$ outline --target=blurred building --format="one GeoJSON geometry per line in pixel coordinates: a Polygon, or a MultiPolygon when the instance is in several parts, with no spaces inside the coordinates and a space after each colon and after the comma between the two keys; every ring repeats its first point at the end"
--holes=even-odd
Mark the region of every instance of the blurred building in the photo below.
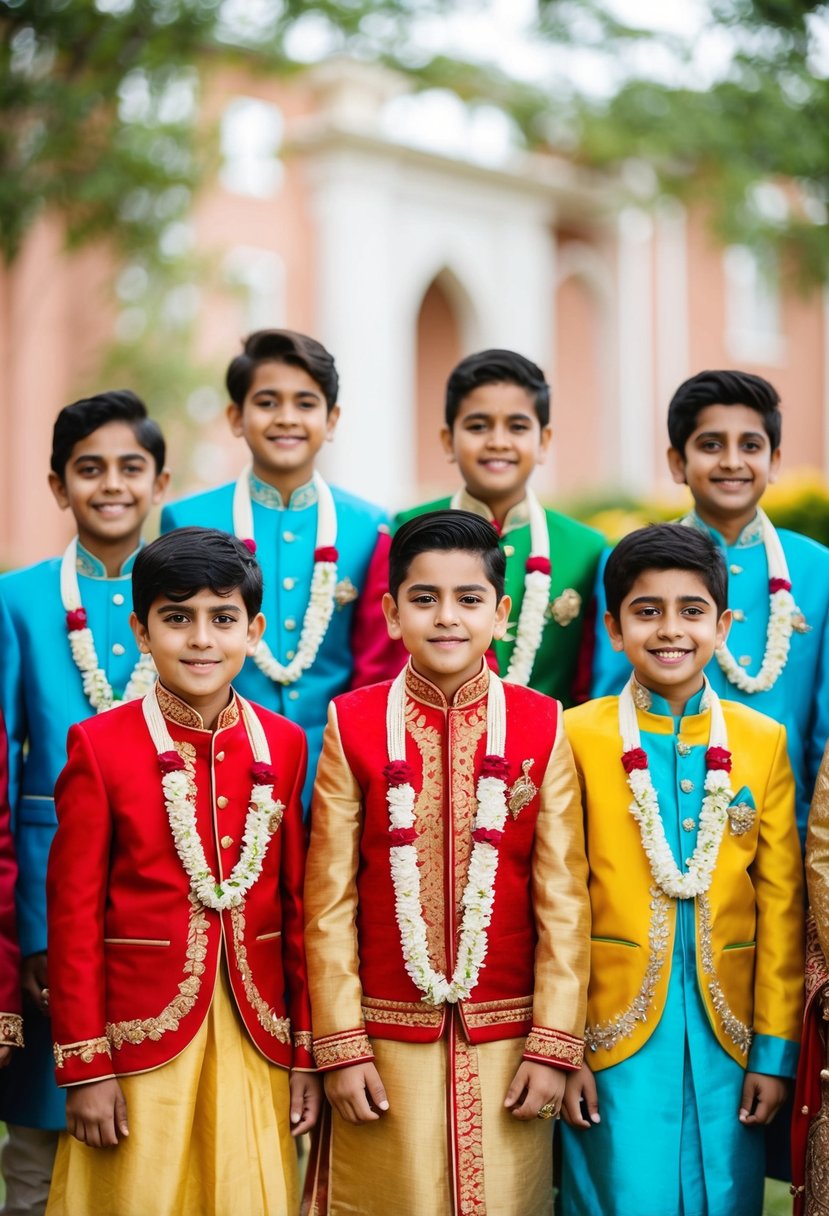
{"type": "MultiPolygon", "coordinates": [[[[0,270],[0,394],[3,422],[0,456],[0,565],[32,561],[58,549],[69,531],[45,487],[52,421],[61,404],[101,388],[100,355],[117,336],[139,342],[157,326],[166,329],[174,348],[176,325],[195,326],[197,357],[215,367],[215,375],[180,401],[151,402],[170,435],[175,494],[228,478],[240,468],[244,453],[223,425],[222,371],[246,331],[281,324],[314,333],[334,352],[341,374],[342,420],[323,464],[332,480],[394,508],[454,487],[456,478],[438,446],[444,377],[461,355],[489,346],[514,347],[543,365],[554,388],[552,457],[537,474],[536,489],[547,499],[567,500],[609,487],[644,495],[665,486],[665,405],[679,381],[702,367],[739,366],[769,377],[784,396],[784,465],[829,469],[829,390],[826,298],[819,292],[807,298],[779,291],[773,261],[762,262],[747,247],[718,248],[704,218],[668,200],[654,204],[652,174],[636,164],[619,180],[593,174],[562,158],[525,152],[512,137],[508,118],[493,109],[473,112],[447,94],[411,94],[406,79],[373,66],[333,59],[287,80],[226,68],[209,77],[201,102],[206,128],[215,131],[221,163],[186,224],[169,239],[192,244],[206,271],[199,281],[177,287],[160,311],[148,312],[138,269],[114,266],[102,249],[65,255],[58,224],[43,220],[11,271],[0,270]]],[[[768,205],[787,205],[771,185],[768,205]]]]}

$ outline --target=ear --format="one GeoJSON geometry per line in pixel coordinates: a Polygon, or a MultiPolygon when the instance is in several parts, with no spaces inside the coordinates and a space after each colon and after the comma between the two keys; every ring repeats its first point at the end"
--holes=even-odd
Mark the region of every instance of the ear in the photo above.
{"type": "Polygon", "coordinates": [[[771,453],[768,480],[770,484],[776,482],[779,476],[781,464],[781,450],[779,447],[771,453]]]}
{"type": "Polygon", "coordinates": [[[621,628],[618,621],[609,611],[605,611],[604,618],[604,622],[613,650],[621,653],[624,649],[624,645],[621,628]]]}
{"type": "Polygon", "coordinates": [[[453,431],[448,426],[443,426],[440,432],[440,440],[447,458],[449,462],[454,463],[456,460],[453,441],[453,431]]]}
{"type": "Polygon", "coordinates": [[[390,638],[397,640],[401,639],[402,634],[397,603],[393,596],[388,591],[383,595],[382,606],[383,611],[386,621],[388,634],[390,638]]]}
{"type": "Polygon", "coordinates": [[[157,475],[154,483],[152,497],[153,504],[157,504],[161,502],[169,486],[171,474],[169,469],[165,468],[157,475]]]}
{"type": "Polygon", "coordinates": [[[243,437],[243,408],[234,402],[230,401],[226,407],[226,416],[232,432],[236,437],[243,437]]]}
{"type": "Polygon", "coordinates": [[[60,509],[65,510],[69,508],[70,503],[64,482],[56,473],[50,472],[48,476],[48,483],[51,491],[60,509]]]}
{"type": "Polygon", "coordinates": [[[540,465],[544,463],[547,457],[552,439],[553,433],[551,426],[547,425],[541,429],[540,436],[539,450],[536,464],[540,465]]]}
{"type": "Polygon", "coordinates": [[[150,639],[147,627],[138,618],[134,611],[130,613],[129,624],[135,638],[138,648],[141,653],[147,654],[151,653],[150,648],[150,639]]]}
{"type": "Polygon", "coordinates": [[[248,625],[246,643],[246,653],[252,656],[263,636],[266,624],[266,617],[260,612],[248,621],[248,625]]]}
{"type": "Polygon", "coordinates": [[[332,442],[340,414],[340,407],[336,403],[331,409],[327,416],[326,427],[326,439],[332,442]]]}
{"type": "Polygon", "coordinates": [[[672,447],[667,450],[667,458],[668,466],[672,479],[675,483],[680,485],[687,484],[686,473],[686,462],[684,456],[678,449],[672,447]]]}
{"type": "Polygon", "coordinates": [[[493,629],[493,640],[500,640],[506,632],[509,621],[509,617],[512,606],[512,601],[509,595],[504,594],[498,604],[496,610],[493,629]]]}
{"type": "Polygon", "coordinates": [[[733,616],[732,611],[727,608],[720,616],[717,623],[715,649],[719,649],[725,645],[732,622],[733,616]]]}

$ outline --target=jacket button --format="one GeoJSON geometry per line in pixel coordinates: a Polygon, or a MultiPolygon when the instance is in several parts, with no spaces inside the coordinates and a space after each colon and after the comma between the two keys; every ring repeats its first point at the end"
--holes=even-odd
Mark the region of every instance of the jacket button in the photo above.
{"type": "Polygon", "coordinates": [[[217,805],[221,810],[227,807],[229,801],[227,797],[222,795],[217,798],[217,805]]]}
{"type": "Polygon", "coordinates": [[[220,842],[222,847],[226,849],[231,847],[234,842],[232,836],[226,835],[222,837],[220,842]]]}
{"type": "Polygon", "coordinates": [[[217,762],[222,762],[225,757],[225,751],[221,751],[217,753],[215,758],[217,762]]]}

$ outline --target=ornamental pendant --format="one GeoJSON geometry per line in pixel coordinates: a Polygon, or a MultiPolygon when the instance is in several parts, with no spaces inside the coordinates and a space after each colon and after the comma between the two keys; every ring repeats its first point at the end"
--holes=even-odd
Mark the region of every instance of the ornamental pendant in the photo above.
{"type": "Polygon", "coordinates": [[[522,776],[517,778],[509,792],[508,806],[513,818],[516,819],[521,810],[529,804],[539,791],[528,774],[535,761],[530,759],[522,761],[522,776]]]}

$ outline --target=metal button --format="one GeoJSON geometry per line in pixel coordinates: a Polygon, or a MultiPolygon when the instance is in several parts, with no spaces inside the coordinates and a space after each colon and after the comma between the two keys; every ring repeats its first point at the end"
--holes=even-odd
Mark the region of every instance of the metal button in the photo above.
{"type": "Polygon", "coordinates": [[[510,557],[514,555],[515,551],[515,547],[509,544],[505,544],[503,547],[503,552],[506,557],[510,557]]]}
{"type": "Polygon", "coordinates": [[[687,818],[682,821],[682,827],[684,831],[688,832],[692,832],[696,826],[696,821],[692,818],[687,818]]]}
{"type": "Polygon", "coordinates": [[[687,778],[680,780],[680,789],[685,793],[689,793],[693,791],[695,787],[693,781],[687,778]]]}
{"type": "Polygon", "coordinates": [[[737,564],[732,564],[729,566],[729,570],[732,575],[738,575],[743,572],[743,568],[737,564]]]}
{"type": "Polygon", "coordinates": [[[125,647],[119,643],[115,643],[112,647],[112,651],[113,655],[120,656],[125,655],[125,647]]]}
{"type": "Polygon", "coordinates": [[[284,624],[285,629],[289,631],[295,630],[296,626],[296,620],[290,617],[285,619],[284,624]]]}
{"type": "Polygon", "coordinates": [[[295,656],[295,650],[288,650],[286,653],[286,657],[290,662],[295,656]]]}
{"type": "Polygon", "coordinates": [[[733,609],[733,619],[738,622],[742,622],[746,619],[744,610],[739,609],[733,609]]]}
{"type": "Polygon", "coordinates": [[[282,539],[287,543],[291,543],[296,539],[295,534],[288,530],[282,532],[282,539]]]}
{"type": "Polygon", "coordinates": [[[221,810],[227,807],[229,799],[224,795],[217,797],[217,805],[221,810]]]}
{"type": "Polygon", "coordinates": [[[217,762],[222,762],[225,758],[225,754],[224,750],[217,753],[215,758],[217,762]]]}
{"type": "Polygon", "coordinates": [[[689,744],[682,742],[677,742],[677,751],[680,756],[686,757],[690,754],[691,750],[691,746],[689,744]]]}
{"type": "Polygon", "coordinates": [[[293,701],[299,700],[300,693],[296,690],[291,690],[288,694],[289,699],[293,701]]]}
{"type": "Polygon", "coordinates": [[[113,605],[120,606],[125,603],[125,598],[123,594],[119,593],[115,593],[112,598],[113,605]]]}
{"type": "Polygon", "coordinates": [[[220,842],[222,847],[226,849],[232,846],[234,842],[232,836],[226,835],[222,837],[220,842]]]}
{"type": "Polygon", "coordinates": [[[751,656],[743,655],[738,660],[740,666],[746,668],[750,666],[752,662],[751,656]]]}
{"type": "Polygon", "coordinates": [[[282,582],[283,588],[290,591],[294,588],[296,583],[296,579],[289,577],[285,577],[282,582]]]}

